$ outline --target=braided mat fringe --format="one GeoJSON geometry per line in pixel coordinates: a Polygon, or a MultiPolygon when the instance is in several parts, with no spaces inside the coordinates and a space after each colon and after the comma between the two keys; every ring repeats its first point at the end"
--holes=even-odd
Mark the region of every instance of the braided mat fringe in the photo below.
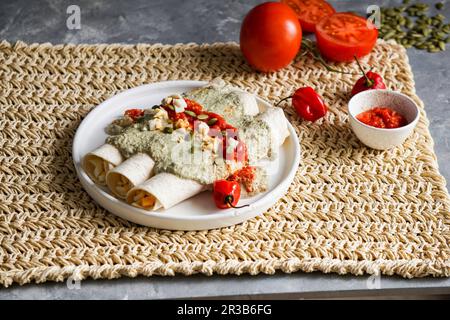
{"type": "Polygon", "coordinates": [[[400,147],[386,151],[371,150],[359,143],[349,128],[346,106],[352,85],[359,76],[356,64],[340,66],[356,75],[331,74],[309,57],[299,56],[291,66],[276,73],[264,74],[254,72],[245,64],[236,43],[161,45],[63,45],[11,43],[3,41],[0,46],[0,282],[4,287],[16,283],[61,281],[68,277],[75,279],[185,274],[249,274],[304,271],[317,271],[359,275],[379,273],[407,277],[450,276],[449,247],[450,203],[445,180],[439,173],[423,105],[415,93],[413,77],[404,47],[380,40],[371,56],[362,60],[365,67],[375,65],[391,89],[399,90],[413,98],[421,106],[421,119],[413,135],[400,147]],[[288,194],[264,215],[233,227],[201,232],[175,232],[138,226],[123,220],[98,207],[82,188],[76,176],[71,160],[71,141],[81,120],[95,106],[120,91],[151,82],[180,79],[209,80],[217,76],[273,102],[288,95],[299,86],[313,85],[329,104],[330,111],[326,118],[313,124],[299,121],[288,103],[283,106],[301,141],[302,161],[288,194]]]}

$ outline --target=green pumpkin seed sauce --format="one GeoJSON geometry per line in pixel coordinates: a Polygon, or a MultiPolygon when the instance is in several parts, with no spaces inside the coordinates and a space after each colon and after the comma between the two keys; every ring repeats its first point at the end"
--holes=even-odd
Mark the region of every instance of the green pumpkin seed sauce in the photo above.
{"type": "MultiPolygon", "coordinates": [[[[165,172],[171,173],[186,179],[191,179],[206,185],[210,184],[219,179],[225,179],[236,170],[219,155],[210,148],[206,148],[202,137],[197,131],[192,135],[179,129],[169,133],[158,130],[148,130],[146,122],[142,122],[119,128],[115,127],[108,133],[113,134],[107,138],[107,143],[117,147],[124,157],[128,158],[138,153],[146,153],[155,161],[154,174],[165,172]]],[[[263,158],[272,158],[276,153],[272,145],[270,129],[267,123],[257,117],[244,115],[244,106],[236,92],[230,91],[223,91],[215,88],[205,87],[182,95],[199,103],[205,110],[223,115],[227,122],[238,128],[239,138],[247,145],[250,165],[254,164],[263,158]]],[[[148,113],[147,119],[152,120],[152,114],[148,113]]]]}
{"type": "Polygon", "coordinates": [[[210,86],[203,88],[199,88],[184,94],[184,97],[197,102],[209,111],[222,115],[227,121],[229,123],[235,127],[241,127],[240,123],[244,118],[244,108],[239,93],[233,90],[230,90],[225,87],[219,86],[210,86]]]}

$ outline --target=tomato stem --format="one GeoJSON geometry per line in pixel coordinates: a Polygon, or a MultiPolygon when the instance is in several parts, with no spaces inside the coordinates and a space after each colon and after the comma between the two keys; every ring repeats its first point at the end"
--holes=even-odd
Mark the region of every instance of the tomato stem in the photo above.
{"type": "Polygon", "coordinates": [[[368,77],[366,73],[362,67],[359,61],[356,56],[355,54],[354,57],[360,70],[361,70],[365,78],[366,82],[366,86],[370,88],[371,87],[373,86],[374,82],[370,79],[368,77]]]}
{"type": "Polygon", "coordinates": [[[302,41],[302,45],[306,50],[306,51],[310,53],[314,59],[323,65],[328,71],[333,72],[344,74],[355,75],[355,74],[351,72],[347,72],[335,69],[330,66],[322,57],[319,52],[313,48],[311,41],[312,40],[307,39],[303,39],[302,41]]]}
{"type": "Polygon", "coordinates": [[[285,101],[293,97],[294,96],[289,96],[287,97],[286,97],[277,102],[275,106],[276,107],[284,101],[285,101]]]}

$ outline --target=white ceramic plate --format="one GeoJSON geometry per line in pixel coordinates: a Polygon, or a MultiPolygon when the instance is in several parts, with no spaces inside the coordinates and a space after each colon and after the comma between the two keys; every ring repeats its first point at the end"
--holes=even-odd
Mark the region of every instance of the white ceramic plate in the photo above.
{"type": "MultiPolygon", "coordinates": [[[[289,124],[290,135],[282,146],[277,160],[268,164],[270,169],[269,187],[268,191],[253,197],[239,200],[239,205],[249,204],[250,206],[238,209],[230,209],[222,210],[216,208],[210,191],[206,191],[167,210],[148,211],[131,206],[113,197],[106,188],[100,187],[92,182],[80,165],[83,156],[103,144],[107,136],[104,130],[111,121],[121,115],[126,109],[135,108],[147,108],[159,103],[165,97],[171,94],[185,92],[205,85],[207,82],[195,81],[169,81],[140,86],[123,92],[107,100],[92,110],[82,122],[77,130],[73,143],[72,156],[78,176],[84,188],[93,199],[104,208],[114,214],[125,219],[142,225],[165,229],[178,230],[203,230],[224,227],[240,223],[261,214],[273,205],[279,198],[285,194],[293,179],[299,164],[300,154],[299,142],[293,127],[289,124]]],[[[257,97],[258,104],[262,110],[270,104],[257,97]]]]}

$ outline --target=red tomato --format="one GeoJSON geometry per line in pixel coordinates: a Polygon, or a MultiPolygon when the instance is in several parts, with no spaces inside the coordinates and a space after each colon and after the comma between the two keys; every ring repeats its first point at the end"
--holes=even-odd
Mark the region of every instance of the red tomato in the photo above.
{"type": "Polygon", "coordinates": [[[350,13],[337,13],[331,16],[323,18],[316,26],[316,31],[317,45],[322,56],[330,60],[341,62],[348,62],[354,60],[354,54],[358,58],[369,54],[375,45],[378,35],[378,31],[375,26],[365,19],[350,13]]]}
{"type": "Polygon", "coordinates": [[[138,109],[129,109],[124,112],[124,115],[129,117],[134,121],[138,119],[140,117],[144,115],[144,110],[138,109]]]}
{"type": "Polygon", "coordinates": [[[276,2],[268,2],[257,6],[249,12],[242,23],[240,35],[240,47],[243,54],[248,63],[256,69],[265,72],[274,71],[282,68],[288,65],[295,57],[300,49],[302,37],[302,32],[300,24],[295,13],[290,7],[285,4],[276,2]]]}
{"type": "Polygon", "coordinates": [[[331,15],[336,12],[334,8],[327,2],[323,0],[281,0],[281,2],[286,4],[290,6],[296,13],[300,22],[303,31],[314,32],[316,28],[316,24],[323,18],[331,15]]]}

